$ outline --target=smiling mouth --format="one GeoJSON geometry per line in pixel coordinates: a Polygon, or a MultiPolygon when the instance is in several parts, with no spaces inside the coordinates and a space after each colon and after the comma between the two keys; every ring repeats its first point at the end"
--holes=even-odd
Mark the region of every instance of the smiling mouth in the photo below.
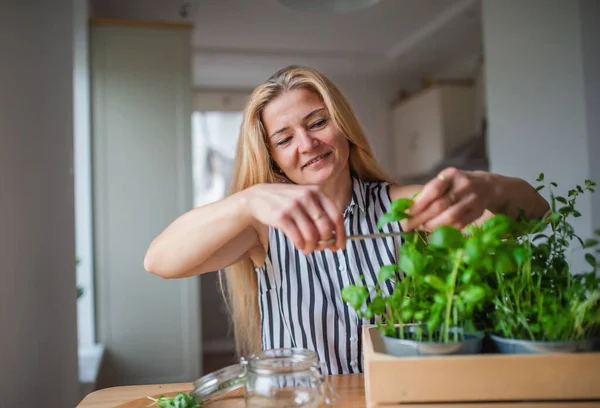
{"type": "Polygon", "coordinates": [[[318,162],[330,155],[331,152],[329,152],[322,155],[316,157],[311,160],[303,165],[302,168],[309,166],[318,162]]]}

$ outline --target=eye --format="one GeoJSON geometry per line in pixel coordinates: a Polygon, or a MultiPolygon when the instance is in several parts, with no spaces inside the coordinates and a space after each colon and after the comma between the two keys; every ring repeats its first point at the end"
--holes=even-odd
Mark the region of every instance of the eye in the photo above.
{"type": "Polygon", "coordinates": [[[319,120],[318,120],[312,124],[311,124],[309,128],[311,129],[315,129],[323,127],[326,124],[327,120],[325,119],[321,119],[319,120]]]}
{"type": "Polygon", "coordinates": [[[276,146],[282,146],[286,144],[291,140],[291,136],[290,136],[288,137],[287,137],[278,141],[276,144],[276,146]]]}

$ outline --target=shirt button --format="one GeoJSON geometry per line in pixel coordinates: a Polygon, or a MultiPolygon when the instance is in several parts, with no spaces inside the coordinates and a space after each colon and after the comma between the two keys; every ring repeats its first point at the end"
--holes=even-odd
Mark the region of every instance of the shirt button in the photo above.
{"type": "Polygon", "coordinates": [[[357,362],[354,360],[353,359],[350,363],[350,364],[352,367],[356,367],[357,366],[357,362]]]}
{"type": "Polygon", "coordinates": [[[340,264],[339,269],[340,271],[344,271],[345,270],[345,266],[342,264],[340,264]]]}
{"type": "Polygon", "coordinates": [[[351,342],[356,342],[356,337],[355,336],[351,336],[350,339],[351,342]]]}

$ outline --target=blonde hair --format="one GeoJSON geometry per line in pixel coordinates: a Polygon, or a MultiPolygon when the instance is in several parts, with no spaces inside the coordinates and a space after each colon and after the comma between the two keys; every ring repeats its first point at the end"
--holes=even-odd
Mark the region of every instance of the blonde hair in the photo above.
{"type": "MultiPolygon", "coordinates": [[[[320,73],[310,68],[295,66],[289,66],[277,72],[253,91],[245,107],[235,158],[231,194],[238,192],[260,183],[278,183],[280,179],[275,171],[268,147],[268,140],[262,120],[262,112],[269,103],[285,92],[298,89],[308,89],[319,95],[328,110],[333,124],[349,140],[349,160],[351,172],[364,181],[391,181],[376,161],[360,124],[346,99],[334,84],[320,73]]],[[[221,274],[221,287],[228,306],[233,324],[237,354],[242,355],[259,351],[261,347],[260,313],[258,307],[258,287],[257,276],[251,260],[245,260],[227,268],[225,272],[226,288],[223,287],[221,274]]]]}

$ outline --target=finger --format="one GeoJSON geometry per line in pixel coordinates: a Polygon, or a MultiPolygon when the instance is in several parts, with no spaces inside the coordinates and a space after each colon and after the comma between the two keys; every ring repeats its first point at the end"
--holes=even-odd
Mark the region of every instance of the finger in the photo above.
{"type": "MultiPolygon", "coordinates": [[[[322,201],[326,201],[326,197],[322,197],[317,193],[313,193],[306,197],[304,201],[304,205],[314,224],[317,229],[319,236],[319,240],[329,240],[333,237],[335,228],[334,224],[330,216],[323,206],[322,201]]],[[[324,245],[320,244],[318,248],[333,247],[335,245],[324,245]]]]}
{"type": "Polygon", "coordinates": [[[444,212],[453,205],[453,203],[449,196],[445,195],[434,201],[423,210],[419,213],[413,214],[410,218],[406,220],[405,227],[408,230],[412,230],[418,228],[419,226],[428,224],[431,220],[437,217],[444,212]]]}
{"type": "MultiPolygon", "coordinates": [[[[327,241],[331,240],[334,236],[335,227],[332,220],[331,220],[326,212],[322,210],[323,211],[317,219],[315,219],[315,223],[319,232],[320,236],[320,240],[327,241]]],[[[319,250],[327,248],[332,250],[336,250],[335,245],[336,241],[330,244],[322,245],[321,243],[319,246],[319,250]]]]}
{"type": "Polygon", "coordinates": [[[414,200],[410,210],[411,214],[415,214],[421,212],[446,193],[452,186],[452,178],[455,173],[452,168],[439,173],[437,177],[425,184],[422,190],[414,200]]]}
{"type": "Polygon", "coordinates": [[[304,245],[303,252],[306,254],[313,252],[317,246],[317,242],[319,238],[319,233],[316,227],[314,221],[310,217],[306,210],[303,206],[298,206],[293,210],[292,216],[302,236],[304,241],[304,245]]]}
{"type": "Polygon", "coordinates": [[[331,246],[333,251],[340,249],[345,249],[346,245],[346,233],[343,216],[341,210],[327,197],[323,196],[321,199],[321,203],[322,207],[326,212],[330,221],[332,222],[333,229],[332,229],[335,233],[336,242],[331,246]]]}
{"type": "Polygon", "coordinates": [[[284,234],[290,238],[294,244],[295,247],[300,250],[304,250],[305,245],[305,241],[300,230],[296,224],[295,220],[289,215],[285,215],[281,220],[278,228],[282,230],[284,234]]]}
{"type": "Polygon", "coordinates": [[[474,193],[465,197],[442,213],[424,223],[424,226],[428,229],[432,230],[440,226],[445,225],[452,226],[458,229],[462,229],[463,228],[478,217],[477,212],[483,213],[483,210],[477,204],[477,197],[474,193]]]}

